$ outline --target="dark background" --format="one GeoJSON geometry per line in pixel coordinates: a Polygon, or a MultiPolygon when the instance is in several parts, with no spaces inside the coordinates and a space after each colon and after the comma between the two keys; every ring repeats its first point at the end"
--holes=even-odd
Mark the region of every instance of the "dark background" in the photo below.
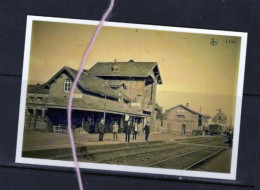
{"type": "MultiPolygon", "coordinates": [[[[172,26],[207,29],[248,32],[248,41],[242,110],[237,181],[219,180],[210,180],[195,178],[183,178],[154,175],[141,175],[126,173],[89,170],[83,170],[82,175],[85,189],[148,189],[152,190],[159,189],[184,190],[192,189],[209,190],[234,189],[260,189],[260,159],[259,148],[260,113],[259,109],[260,101],[260,71],[259,52],[260,32],[259,28],[260,20],[260,1],[254,0],[130,0],[117,0],[109,21],[156,25],[172,26]]],[[[10,0],[0,0],[0,122],[0,189],[56,189],[78,189],[77,179],[73,168],[64,168],[15,164],[15,157],[21,84],[26,22],[26,15],[46,16],[94,20],[99,20],[110,1],[108,0],[10,0]]]]}

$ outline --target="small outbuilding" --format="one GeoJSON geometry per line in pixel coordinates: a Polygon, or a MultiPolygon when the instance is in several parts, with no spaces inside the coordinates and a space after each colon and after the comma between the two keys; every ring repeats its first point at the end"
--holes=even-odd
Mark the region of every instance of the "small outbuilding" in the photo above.
{"type": "Polygon", "coordinates": [[[184,134],[182,135],[188,134],[192,134],[193,130],[202,131],[208,128],[208,125],[207,116],[200,113],[189,108],[189,103],[187,103],[186,106],[180,104],[171,108],[166,110],[163,121],[163,127],[165,132],[169,134],[184,134]]]}

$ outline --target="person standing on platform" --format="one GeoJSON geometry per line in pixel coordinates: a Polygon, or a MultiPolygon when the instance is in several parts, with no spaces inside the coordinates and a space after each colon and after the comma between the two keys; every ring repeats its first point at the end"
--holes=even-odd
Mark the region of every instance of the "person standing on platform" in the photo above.
{"type": "Polygon", "coordinates": [[[133,132],[133,140],[136,140],[136,138],[138,131],[138,126],[137,122],[134,123],[133,132]]]}
{"type": "Polygon", "coordinates": [[[113,125],[113,137],[114,141],[118,141],[118,125],[116,121],[115,121],[113,125]]]}
{"type": "Polygon", "coordinates": [[[145,141],[148,141],[148,139],[150,131],[150,126],[148,121],[144,128],[145,134],[145,141]]]}
{"type": "Polygon", "coordinates": [[[228,134],[228,140],[229,148],[232,148],[233,140],[233,133],[231,129],[228,134]]]}
{"type": "Polygon", "coordinates": [[[130,140],[131,128],[130,122],[128,122],[125,127],[125,142],[128,142],[129,144],[130,140]]]}
{"type": "Polygon", "coordinates": [[[105,131],[105,122],[103,118],[102,118],[100,122],[98,124],[99,140],[99,141],[103,141],[103,139],[105,131]]]}

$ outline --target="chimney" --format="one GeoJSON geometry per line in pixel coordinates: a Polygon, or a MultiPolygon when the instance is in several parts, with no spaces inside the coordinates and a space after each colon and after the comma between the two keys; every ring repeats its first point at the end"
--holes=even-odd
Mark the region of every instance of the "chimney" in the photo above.
{"type": "Polygon", "coordinates": [[[189,103],[186,103],[186,107],[190,108],[189,107],[189,103]]]}
{"type": "Polygon", "coordinates": [[[118,62],[116,61],[118,60],[114,59],[114,63],[118,62]]]}

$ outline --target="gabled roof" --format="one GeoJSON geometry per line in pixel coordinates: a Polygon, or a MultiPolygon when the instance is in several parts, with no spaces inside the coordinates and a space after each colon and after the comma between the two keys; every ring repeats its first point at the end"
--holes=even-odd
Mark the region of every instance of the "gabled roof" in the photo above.
{"type": "Polygon", "coordinates": [[[27,91],[28,93],[37,94],[47,94],[50,92],[48,90],[43,88],[42,85],[30,85],[30,83],[27,87],[27,91]]]}
{"type": "Polygon", "coordinates": [[[200,116],[204,116],[204,115],[189,108],[181,104],[177,105],[173,107],[166,110],[167,113],[169,111],[175,109],[179,107],[181,107],[186,110],[192,113],[200,116]]]}
{"type": "MultiPolygon", "coordinates": [[[[84,70],[84,72],[82,73],[78,83],[79,86],[85,90],[90,92],[97,93],[102,95],[106,95],[115,98],[120,98],[120,96],[118,92],[109,87],[106,81],[98,77],[92,75],[87,72],[89,71],[84,70]]],[[[62,69],[56,73],[50,80],[42,85],[41,84],[41,88],[45,88],[57,78],[61,75],[60,74],[66,71],[70,76],[72,79],[73,81],[76,76],[77,72],[77,71],[69,67],[65,66],[62,69]]]]}
{"type": "Polygon", "coordinates": [[[96,76],[105,77],[142,77],[140,78],[148,77],[151,73],[153,70],[158,81],[157,84],[162,84],[162,81],[157,63],[155,62],[135,62],[132,60],[128,61],[130,62],[100,62],[96,63],[93,67],[89,69],[89,73],[90,73],[96,76]],[[118,69],[117,71],[113,70],[113,68],[115,64],[118,69]]]}

